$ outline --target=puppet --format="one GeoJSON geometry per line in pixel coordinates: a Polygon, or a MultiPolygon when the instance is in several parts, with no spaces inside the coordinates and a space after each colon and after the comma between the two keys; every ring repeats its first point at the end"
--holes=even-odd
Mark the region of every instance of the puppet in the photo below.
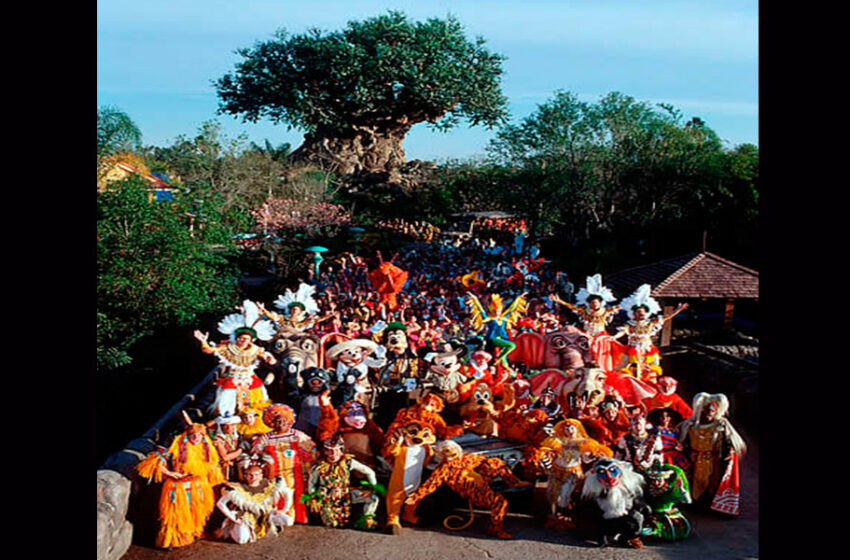
{"type": "MultiPolygon", "coordinates": [[[[491,518],[486,534],[502,539],[509,539],[514,537],[504,530],[504,520],[508,507],[508,501],[489,487],[497,476],[510,487],[529,487],[531,483],[520,480],[514,475],[501,459],[475,454],[463,453],[461,446],[454,441],[446,440],[435,445],[435,451],[440,460],[440,464],[426,481],[407,498],[405,504],[414,507],[426,496],[444,485],[469,502],[471,513],[474,506],[490,509],[491,518]]],[[[472,522],[472,514],[468,523],[458,528],[466,528],[472,522]]],[[[455,529],[448,525],[448,517],[444,522],[446,528],[455,529]]]]}
{"type": "Polygon", "coordinates": [[[401,290],[408,279],[408,272],[392,264],[395,256],[389,261],[384,261],[379,251],[378,254],[380,263],[377,268],[368,273],[368,278],[370,283],[380,296],[379,305],[386,305],[389,310],[393,311],[397,309],[398,305],[396,297],[401,290]]]}
{"type": "MultiPolygon", "coordinates": [[[[248,407],[263,407],[269,403],[269,398],[263,382],[253,372],[261,359],[273,366],[277,361],[272,354],[252,342],[257,338],[266,341],[270,340],[275,332],[272,322],[262,319],[258,306],[249,300],[244,300],[240,313],[230,314],[218,323],[218,331],[230,337],[229,343],[225,343],[215,346],[208,343],[208,334],[195,329],[194,336],[202,343],[202,352],[216,355],[224,368],[224,374],[217,382],[218,387],[212,409],[219,415],[235,415],[240,409],[248,407]]],[[[273,378],[267,378],[267,382],[271,382],[273,378]]]]}

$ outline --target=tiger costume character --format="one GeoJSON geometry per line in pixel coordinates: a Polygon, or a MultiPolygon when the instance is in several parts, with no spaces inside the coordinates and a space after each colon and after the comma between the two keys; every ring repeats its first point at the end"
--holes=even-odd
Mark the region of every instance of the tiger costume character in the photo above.
{"type": "Polygon", "coordinates": [[[512,535],[504,530],[504,520],[508,507],[508,500],[490,488],[490,483],[496,478],[500,478],[511,487],[529,487],[531,483],[518,479],[510,470],[503,461],[497,458],[473,454],[464,454],[459,444],[447,439],[436,445],[435,450],[441,461],[439,466],[421,486],[406,499],[406,503],[414,507],[426,496],[435,491],[444,484],[463,498],[467,499],[471,506],[490,508],[491,516],[487,534],[502,539],[512,539],[512,535]]]}

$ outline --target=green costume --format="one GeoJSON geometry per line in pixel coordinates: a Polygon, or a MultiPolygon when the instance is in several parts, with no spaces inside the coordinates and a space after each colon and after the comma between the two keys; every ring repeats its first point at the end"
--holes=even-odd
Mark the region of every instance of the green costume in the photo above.
{"type": "Polygon", "coordinates": [[[685,539],[693,533],[693,527],[686,517],[675,506],[680,503],[690,503],[691,499],[688,482],[683,470],[677,466],[656,462],[643,473],[649,483],[644,498],[652,510],[652,514],[645,522],[642,532],[642,536],[650,536],[672,541],[685,539]]]}

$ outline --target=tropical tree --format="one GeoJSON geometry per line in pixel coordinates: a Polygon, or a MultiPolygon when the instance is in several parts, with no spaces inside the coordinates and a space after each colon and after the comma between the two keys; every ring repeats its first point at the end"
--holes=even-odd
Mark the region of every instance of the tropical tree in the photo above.
{"type": "Polygon", "coordinates": [[[113,106],[105,106],[97,109],[97,157],[99,158],[120,152],[135,151],[141,147],[142,134],[140,130],[128,114],[113,106]]]}
{"type": "Polygon", "coordinates": [[[572,237],[583,238],[631,229],[638,230],[683,217],[696,194],[715,187],[722,168],[723,150],[717,135],[699,120],[684,123],[682,114],[669,106],[654,107],[617,92],[606,95],[596,104],[581,101],[575,94],[560,91],[519,124],[503,127],[488,148],[492,161],[500,165],[516,168],[522,189],[528,191],[526,211],[538,219],[554,223],[567,230],[572,237]]]}
{"type": "Polygon", "coordinates": [[[325,162],[326,168],[340,176],[361,171],[388,175],[391,181],[397,180],[405,162],[403,139],[414,124],[425,122],[437,130],[447,130],[465,120],[474,125],[497,126],[506,120],[506,100],[500,89],[503,56],[487,51],[484,39],[468,40],[460,23],[453,17],[411,23],[403,13],[394,11],[363,21],[350,21],[342,31],[326,33],[316,29],[294,36],[281,29],[273,39],[238,51],[244,60],[216,82],[221,113],[240,115],[246,123],[265,118],[305,132],[304,142],[292,156],[301,161],[325,162]]]}
{"type": "Polygon", "coordinates": [[[231,235],[222,216],[220,198],[208,189],[194,188],[187,193],[177,192],[171,202],[152,200],[144,182],[137,176],[115,183],[97,195],[97,314],[98,368],[104,370],[128,364],[131,359],[133,343],[159,328],[189,325],[201,314],[226,310],[236,303],[238,272],[230,259],[232,247],[231,235]]]}

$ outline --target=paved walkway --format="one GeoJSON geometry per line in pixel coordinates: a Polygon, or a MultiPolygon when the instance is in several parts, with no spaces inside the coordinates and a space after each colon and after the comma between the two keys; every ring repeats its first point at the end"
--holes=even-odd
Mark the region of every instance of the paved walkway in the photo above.
{"type": "MultiPolygon", "coordinates": [[[[252,559],[299,560],[303,559],[344,560],[374,559],[379,560],[495,559],[544,560],[550,559],[591,560],[615,559],[644,560],[710,560],[726,559],[745,560],[759,557],[758,449],[749,440],[750,450],[742,463],[742,489],[741,516],[736,519],[723,519],[708,513],[685,512],[696,526],[697,534],[688,540],[675,543],[650,542],[644,549],[628,549],[616,547],[600,548],[567,532],[555,534],[542,528],[542,522],[527,515],[508,515],[505,528],[515,536],[515,540],[505,541],[490,538],[484,533],[488,516],[476,514],[475,522],[465,531],[454,532],[438,528],[406,528],[401,536],[344,529],[337,530],[316,526],[295,525],[276,538],[266,538],[252,544],[242,546],[224,542],[200,541],[188,547],[165,551],[146,546],[133,545],[122,560],[223,560],[252,559]]],[[[543,488],[538,487],[534,512],[545,512],[543,488]]]]}

